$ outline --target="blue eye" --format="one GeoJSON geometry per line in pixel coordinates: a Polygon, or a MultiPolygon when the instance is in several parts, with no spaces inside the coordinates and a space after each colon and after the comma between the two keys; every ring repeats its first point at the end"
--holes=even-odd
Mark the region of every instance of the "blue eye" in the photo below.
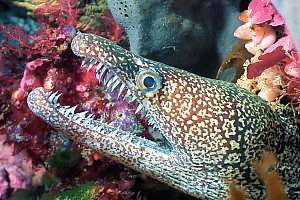
{"type": "Polygon", "coordinates": [[[146,76],[148,77],[145,77],[143,83],[146,88],[150,89],[155,87],[156,83],[154,78],[150,76],[146,76]]]}
{"type": "Polygon", "coordinates": [[[162,87],[161,78],[159,74],[155,71],[150,69],[140,70],[136,77],[136,82],[137,86],[143,94],[147,96],[147,97],[151,97],[152,96],[159,91],[162,87]]]}

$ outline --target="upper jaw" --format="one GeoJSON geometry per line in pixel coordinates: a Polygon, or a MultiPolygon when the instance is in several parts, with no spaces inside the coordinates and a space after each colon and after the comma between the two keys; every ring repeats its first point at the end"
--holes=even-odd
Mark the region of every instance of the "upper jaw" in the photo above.
{"type": "Polygon", "coordinates": [[[146,118],[149,123],[150,124],[157,129],[161,137],[169,149],[175,149],[175,145],[169,140],[167,135],[157,122],[157,117],[154,111],[152,103],[145,94],[137,88],[135,80],[136,75],[142,70],[149,69],[157,70],[158,66],[164,67],[160,64],[146,59],[136,55],[118,46],[112,42],[104,38],[95,35],[79,33],[81,34],[75,36],[72,42],[72,49],[75,54],[83,58],[82,66],[88,71],[95,67],[95,75],[98,80],[105,85],[107,92],[112,92],[117,94],[117,98],[122,98],[130,102],[136,102],[137,106],[135,114],[139,114],[142,118],[146,118]]]}
{"type": "Polygon", "coordinates": [[[158,124],[157,125],[156,120],[155,112],[150,112],[152,106],[150,101],[147,100],[147,98],[141,98],[142,95],[136,96],[137,92],[132,87],[128,86],[128,82],[122,80],[114,68],[107,67],[101,63],[98,63],[97,59],[90,58],[92,59],[84,58],[82,65],[88,72],[91,68],[96,67],[95,73],[95,77],[105,86],[106,92],[113,93],[117,94],[117,99],[121,99],[126,101],[130,103],[136,104],[136,109],[135,114],[140,116],[142,118],[146,119],[152,128],[154,128],[157,135],[151,135],[154,139],[157,138],[162,140],[165,150],[167,147],[170,151],[173,149],[173,145],[166,139],[165,134],[158,124]]]}
{"type": "Polygon", "coordinates": [[[130,99],[130,101],[135,101],[142,103],[144,95],[136,88],[135,83],[135,76],[136,72],[140,70],[139,64],[142,63],[143,58],[139,57],[124,49],[114,44],[113,42],[99,36],[91,34],[80,33],[74,37],[72,41],[71,47],[74,54],[84,59],[83,60],[81,66],[85,68],[88,72],[95,66],[95,75],[98,80],[106,86],[107,92],[113,92],[118,90],[118,97],[123,96],[130,99]]]}
{"type": "Polygon", "coordinates": [[[136,102],[137,108],[135,113],[147,118],[149,122],[154,124],[155,116],[151,115],[147,115],[149,110],[151,109],[151,104],[147,97],[137,87],[135,81],[136,74],[142,69],[155,66],[155,64],[149,62],[145,59],[134,54],[118,46],[111,41],[96,35],[80,33],[74,37],[71,46],[73,52],[78,56],[82,57],[83,59],[81,67],[83,67],[88,71],[95,67],[95,76],[101,84],[102,83],[105,87],[107,93],[114,93],[118,100],[121,98],[129,102],[136,102]]]}
{"type": "Polygon", "coordinates": [[[119,65],[118,64],[122,63],[127,60],[134,55],[130,52],[116,45],[111,41],[102,37],[93,34],[79,33],[73,38],[71,45],[71,48],[74,54],[80,57],[92,59],[90,58],[93,58],[106,65],[110,67],[116,67],[119,65]]]}

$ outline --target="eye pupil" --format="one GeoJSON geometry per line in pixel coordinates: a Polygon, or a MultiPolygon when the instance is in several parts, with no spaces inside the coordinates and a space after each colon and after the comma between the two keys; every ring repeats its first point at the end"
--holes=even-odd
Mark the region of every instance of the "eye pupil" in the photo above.
{"type": "Polygon", "coordinates": [[[155,85],[155,81],[153,77],[149,76],[147,78],[146,76],[143,82],[145,87],[149,88],[153,88],[155,85]]]}

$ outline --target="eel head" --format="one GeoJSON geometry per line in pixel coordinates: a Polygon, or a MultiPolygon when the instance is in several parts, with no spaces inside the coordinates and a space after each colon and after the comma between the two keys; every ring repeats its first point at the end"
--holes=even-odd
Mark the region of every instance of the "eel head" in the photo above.
{"type": "Polygon", "coordinates": [[[138,56],[116,45],[107,39],[91,34],[79,33],[72,41],[72,50],[76,55],[84,58],[83,64],[88,70],[97,64],[95,74],[96,78],[105,83],[107,90],[117,90],[119,98],[129,99],[138,103],[136,114],[145,117],[162,138],[160,142],[154,141],[139,137],[127,131],[121,130],[91,116],[84,113],[75,113],[75,108],[68,108],[60,105],[57,101],[60,96],[56,93],[45,92],[42,87],[34,90],[28,95],[28,105],[33,112],[54,127],[60,130],[75,141],[110,155],[114,159],[136,170],[155,178],[191,195],[208,199],[214,199],[225,198],[228,193],[228,186],[225,180],[234,179],[249,190],[260,192],[261,186],[252,168],[252,162],[268,145],[272,137],[270,131],[274,127],[272,111],[266,102],[231,83],[204,78],[182,70],[138,56]]]}

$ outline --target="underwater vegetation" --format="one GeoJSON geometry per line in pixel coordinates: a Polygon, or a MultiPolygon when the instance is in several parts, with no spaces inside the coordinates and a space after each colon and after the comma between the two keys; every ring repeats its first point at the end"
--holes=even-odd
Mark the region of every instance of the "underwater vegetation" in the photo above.
{"type": "Polygon", "coordinates": [[[282,17],[271,3],[271,1],[265,1],[253,0],[249,5],[248,9],[241,13],[240,19],[244,24],[237,29],[234,34],[237,37],[243,40],[247,40],[245,47],[253,56],[244,63],[245,73],[241,79],[237,83],[242,87],[270,102],[275,102],[287,98],[295,107],[299,107],[299,87],[300,79],[299,56],[287,26],[286,26],[282,17]]]}
{"type": "Polygon", "coordinates": [[[29,187],[33,184],[38,184],[33,182],[35,174],[38,177],[38,170],[34,171],[32,167],[32,162],[31,158],[27,155],[25,151],[23,151],[16,153],[14,151],[14,146],[9,144],[5,144],[6,139],[4,135],[0,135],[0,145],[1,149],[0,158],[0,199],[6,199],[10,193],[15,191],[18,189],[25,189],[29,187]]]}
{"type": "MultiPolygon", "coordinates": [[[[100,1],[95,4],[87,4],[72,0],[68,1],[18,1],[12,2],[30,9],[30,15],[38,26],[37,31],[26,33],[21,26],[6,24],[0,24],[1,39],[0,56],[0,77],[1,83],[0,88],[1,114],[0,125],[1,140],[0,167],[1,172],[0,191],[0,199],[5,199],[9,197],[19,189],[30,189],[35,188],[35,192],[30,195],[28,199],[36,198],[44,193],[55,194],[86,181],[91,181],[98,186],[97,199],[129,199],[134,194],[130,190],[133,184],[132,173],[115,164],[94,151],[84,151],[82,156],[75,153],[70,153],[70,141],[58,134],[41,120],[31,114],[26,104],[26,99],[29,91],[37,87],[42,86],[50,90],[55,89],[65,93],[65,102],[71,104],[81,104],[83,109],[96,111],[93,113],[102,112],[105,108],[108,112],[108,116],[123,114],[123,104],[111,104],[109,98],[113,98],[108,94],[104,94],[93,77],[92,72],[88,73],[81,69],[79,60],[70,52],[69,47],[72,37],[76,33],[76,29],[97,33],[117,42],[124,41],[123,31],[114,21],[104,2],[100,1]],[[86,23],[92,14],[94,22],[86,23]],[[115,173],[106,172],[110,168],[115,168],[115,173]],[[65,152],[60,157],[58,152],[65,152]]],[[[129,123],[134,125],[133,129],[143,130],[138,123],[129,123]]],[[[19,199],[23,199],[26,190],[24,190],[19,199]]],[[[115,117],[115,121],[120,118],[115,117]]]]}
{"type": "MultiPolygon", "coordinates": [[[[74,199],[75,195],[82,199],[158,199],[167,196],[172,199],[193,199],[191,197],[166,189],[146,178],[143,182],[150,182],[151,190],[159,194],[149,194],[140,187],[137,173],[114,162],[107,156],[80,144],[72,144],[71,140],[30,112],[26,101],[29,93],[36,88],[43,87],[45,91],[58,91],[61,95],[59,102],[64,105],[78,105],[75,111],[87,111],[107,122],[112,126],[139,136],[163,141],[160,135],[155,135],[149,123],[136,113],[137,104],[119,98],[120,94],[115,91],[110,92],[105,89],[107,82],[101,83],[93,76],[97,69],[91,64],[88,70],[81,66],[81,59],[76,57],[70,49],[71,41],[78,31],[99,35],[127,48],[126,34],[114,19],[104,0],[89,1],[71,0],[15,0],[4,5],[10,7],[18,6],[24,8],[27,12],[26,20],[21,22],[14,18],[18,25],[0,24],[0,150],[0,199],[24,199],[24,195],[28,199],[74,199]]],[[[237,84],[251,92],[276,105],[281,103],[299,110],[300,71],[298,54],[283,19],[269,0],[251,0],[247,10],[240,14],[238,9],[234,9],[231,20],[238,16],[244,24],[237,28],[234,35],[242,40],[245,48],[249,53],[243,61],[244,74],[237,80],[237,84]]],[[[179,61],[170,59],[173,55],[168,51],[173,47],[167,47],[167,51],[163,53],[171,57],[164,57],[150,49],[151,41],[144,38],[147,24],[130,29],[132,21],[118,21],[126,30],[131,47],[136,52],[159,61],[178,65],[191,62],[182,56],[179,61]],[[133,33],[141,33],[140,40],[134,40],[133,33]]],[[[256,172],[266,187],[266,199],[287,199],[287,193],[283,190],[285,186],[276,170],[272,170],[277,162],[275,154],[267,153],[260,159],[262,163],[255,163],[256,172]]],[[[228,192],[232,199],[247,199],[247,193],[233,181],[228,192]]],[[[153,29],[151,34],[158,47],[171,37],[174,32],[170,32],[156,42],[157,30],[153,29]]],[[[145,13],[141,18],[152,16],[155,25],[160,24],[152,13],[145,13]]],[[[188,5],[189,9],[186,14],[193,11],[192,0],[188,5]]],[[[189,38],[197,37],[197,30],[193,30],[189,38]]],[[[138,8],[150,6],[141,1],[138,8]]],[[[179,41],[186,45],[182,49],[189,48],[182,37],[179,41]]],[[[184,4],[180,1],[174,8],[181,8],[184,4]]],[[[192,26],[185,30],[188,35],[192,26]]],[[[237,26],[238,20],[231,22],[237,26]]],[[[173,11],[164,15],[173,15],[173,11]]]]}

